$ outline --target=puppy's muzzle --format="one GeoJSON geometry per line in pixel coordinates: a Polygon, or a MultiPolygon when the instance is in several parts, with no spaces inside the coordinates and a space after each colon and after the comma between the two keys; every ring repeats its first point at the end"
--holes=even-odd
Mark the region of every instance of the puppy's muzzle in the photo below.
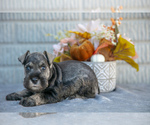
{"type": "Polygon", "coordinates": [[[38,77],[35,77],[31,78],[31,80],[34,84],[38,84],[37,83],[39,79],[38,77]]]}

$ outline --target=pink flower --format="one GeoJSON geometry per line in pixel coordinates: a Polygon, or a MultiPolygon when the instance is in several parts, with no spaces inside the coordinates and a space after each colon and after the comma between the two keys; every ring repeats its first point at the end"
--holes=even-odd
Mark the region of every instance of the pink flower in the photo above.
{"type": "Polygon", "coordinates": [[[124,33],[122,37],[128,41],[132,44],[134,45],[134,43],[130,40],[132,39],[128,38],[124,33]]]}
{"type": "Polygon", "coordinates": [[[139,57],[137,53],[138,52],[135,52],[135,56],[131,58],[133,59],[137,59],[139,57]]]}
{"type": "Polygon", "coordinates": [[[94,21],[90,21],[89,23],[82,25],[84,24],[78,24],[75,30],[76,31],[83,33],[86,32],[91,33],[98,30],[101,30],[101,28],[99,24],[100,24],[100,20],[96,20],[94,21]]]}
{"type": "Polygon", "coordinates": [[[54,55],[59,56],[60,53],[64,53],[65,51],[69,51],[70,48],[70,46],[72,46],[75,42],[78,42],[76,40],[72,38],[65,38],[61,40],[60,43],[56,44],[53,45],[53,49],[54,49],[54,55]],[[68,44],[70,44],[68,45],[68,44]],[[69,46],[69,45],[71,45],[69,46]]]}
{"type": "Polygon", "coordinates": [[[71,38],[65,38],[61,40],[60,43],[65,44],[63,43],[68,43],[72,46],[75,42],[77,42],[75,39],[71,38]]]}
{"type": "Polygon", "coordinates": [[[64,49],[63,49],[61,44],[59,42],[58,44],[54,44],[53,47],[54,51],[54,55],[58,56],[60,54],[58,53],[63,53],[64,51],[64,49]]]}

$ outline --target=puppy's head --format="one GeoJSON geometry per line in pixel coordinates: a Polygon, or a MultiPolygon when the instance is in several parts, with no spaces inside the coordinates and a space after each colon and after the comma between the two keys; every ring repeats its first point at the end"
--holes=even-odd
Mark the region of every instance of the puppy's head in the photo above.
{"type": "Polygon", "coordinates": [[[53,55],[50,54],[45,51],[43,52],[45,53],[37,53],[39,52],[31,53],[31,55],[29,51],[28,50],[25,54],[18,58],[18,59],[24,66],[25,73],[24,84],[25,88],[26,88],[31,91],[34,92],[40,92],[46,89],[49,85],[49,83],[48,82],[52,75],[52,68],[53,62],[52,64],[53,59],[53,55]]]}

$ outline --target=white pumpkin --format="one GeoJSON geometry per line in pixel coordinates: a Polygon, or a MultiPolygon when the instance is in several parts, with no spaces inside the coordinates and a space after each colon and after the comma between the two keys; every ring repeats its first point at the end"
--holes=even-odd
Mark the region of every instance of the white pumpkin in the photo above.
{"type": "Polygon", "coordinates": [[[91,57],[91,62],[105,62],[105,57],[101,54],[96,54],[91,57]]]}

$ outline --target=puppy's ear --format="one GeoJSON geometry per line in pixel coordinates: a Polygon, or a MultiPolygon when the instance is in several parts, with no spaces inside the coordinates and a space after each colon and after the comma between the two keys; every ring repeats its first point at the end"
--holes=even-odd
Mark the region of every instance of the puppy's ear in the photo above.
{"type": "Polygon", "coordinates": [[[27,59],[27,57],[30,53],[29,49],[25,54],[19,57],[18,60],[23,64],[24,64],[26,59],[27,59]]]}
{"type": "Polygon", "coordinates": [[[43,53],[45,56],[50,67],[51,68],[52,67],[52,63],[55,57],[51,54],[49,53],[46,52],[48,51],[44,51],[43,53]]]}

